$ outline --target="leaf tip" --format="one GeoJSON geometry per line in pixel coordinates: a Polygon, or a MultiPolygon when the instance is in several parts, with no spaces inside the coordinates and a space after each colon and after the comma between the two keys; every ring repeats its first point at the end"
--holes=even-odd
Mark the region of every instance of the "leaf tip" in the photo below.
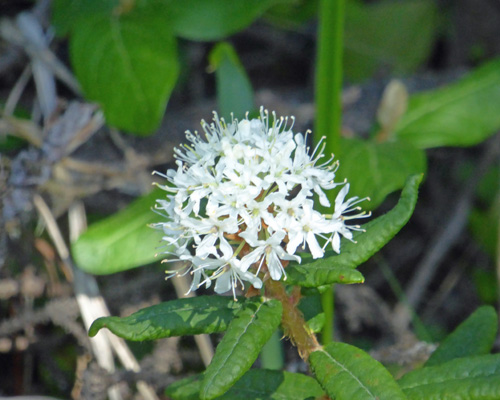
{"type": "Polygon", "coordinates": [[[100,330],[102,328],[106,326],[106,325],[102,318],[99,318],[93,322],[89,329],[88,333],[89,337],[95,337],[100,330]]]}

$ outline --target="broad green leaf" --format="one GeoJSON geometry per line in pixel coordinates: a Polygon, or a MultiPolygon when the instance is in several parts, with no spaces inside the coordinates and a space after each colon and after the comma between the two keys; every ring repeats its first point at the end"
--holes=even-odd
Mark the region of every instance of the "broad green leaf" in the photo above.
{"type": "Polygon", "coordinates": [[[216,350],[213,360],[206,370],[200,391],[200,399],[205,400],[213,399],[223,394],[248,371],[258,356],[262,348],[267,342],[280,323],[282,312],[282,304],[276,300],[265,301],[255,300],[247,300],[229,326],[225,335],[216,350]]]}
{"type": "Polygon", "coordinates": [[[338,400],[390,400],[407,399],[389,372],[377,361],[361,350],[348,344],[339,342],[334,342],[329,344],[322,350],[314,352],[310,355],[309,361],[312,369],[319,382],[331,398],[338,400]]]}
{"type": "Polygon", "coordinates": [[[498,131],[500,127],[500,114],[498,110],[500,106],[500,60],[497,59],[477,69],[458,82],[443,88],[418,94],[411,96],[407,113],[403,115],[396,128],[395,135],[408,141],[421,148],[428,148],[442,146],[470,146],[481,142],[498,131]]]}
{"type": "Polygon", "coordinates": [[[500,398],[500,354],[460,358],[432,367],[427,367],[413,371],[404,376],[398,381],[409,400],[440,400],[444,399],[463,400],[496,400],[500,398]]]}
{"type": "Polygon", "coordinates": [[[295,29],[299,28],[309,21],[317,16],[318,4],[318,0],[291,0],[284,4],[278,4],[270,8],[264,15],[265,19],[285,29],[295,29]]]}
{"type": "Polygon", "coordinates": [[[161,247],[161,233],[147,225],[158,221],[162,218],[152,211],[156,199],[165,197],[165,192],[157,188],[149,194],[137,200],[125,209],[109,217],[90,226],[71,246],[72,254],[77,266],[86,272],[99,275],[115,273],[140,266],[155,261],[155,255],[159,250],[165,251],[167,247],[161,247]]]}
{"type": "Polygon", "coordinates": [[[398,72],[412,72],[424,62],[431,52],[437,30],[437,11],[435,1],[431,0],[409,0],[407,1],[385,1],[368,4],[364,4],[358,1],[349,1],[346,5],[344,70],[347,78],[356,80],[368,78],[380,69],[388,67],[398,72]]]}
{"type": "Polygon", "coordinates": [[[355,279],[363,281],[362,274],[351,274],[357,266],[366,261],[394,237],[407,222],[411,216],[415,207],[418,195],[418,186],[422,179],[422,175],[414,175],[409,177],[403,190],[398,204],[388,213],[362,226],[367,232],[357,232],[354,236],[355,242],[343,241],[339,255],[331,251],[327,252],[323,258],[317,261],[312,261],[310,256],[302,255],[302,264],[291,263],[286,269],[287,277],[287,284],[293,284],[305,287],[315,287],[337,283],[356,283],[355,279]]]}
{"type": "Polygon", "coordinates": [[[107,328],[116,335],[128,340],[138,341],[151,340],[174,336],[192,335],[204,333],[224,332],[235,315],[242,306],[241,302],[234,301],[232,297],[220,296],[200,296],[173,300],[145,308],[127,317],[103,317],[96,320],[89,329],[89,336],[95,336],[101,328],[107,328]]]}
{"type": "Polygon", "coordinates": [[[184,0],[182,1],[173,1],[169,3],[169,11],[172,17],[173,29],[176,35],[186,39],[204,41],[213,41],[222,39],[247,27],[267,9],[271,6],[280,2],[280,0],[252,0],[251,2],[244,0],[184,0]]]}
{"type": "Polygon", "coordinates": [[[111,15],[112,11],[119,5],[120,0],[54,0],[52,3],[52,17],[51,22],[55,29],[57,35],[62,36],[69,34],[78,24],[80,20],[90,20],[96,16],[101,15],[111,15]]]}
{"type": "Polygon", "coordinates": [[[426,172],[426,156],[423,151],[409,144],[401,142],[385,142],[379,143],[357,139],[345,139],[341,141],[342,156],[337,174],[339,180],[347,179],[350,184],[349,196],[370,197],[370,201],[363,202],[361,205],[363,209],[375,209],[385,199],[387,195],[403,187],[408,176],[426,172]]]}
{"type": "MultiPolygon", "coordinates": [[[[316,399],[324,395],[324,393],[317,381],[307,375],[282,371],[259,369],[251,369],[223,395],[216,399],[221,400],[309,400],[316,399]]],[[[171,385],[166,390],[166,395],[175,400],[199,400],[199,395],[201,383],[202,375],[186,378],[171,385]]]]}
{"type": "Polygon", "coordinates": [[[147,135],[157,129],[161,121],[167,102],[176,82],[179,70],[177,57],[176,42],[168,23],[159,17],[152,17],[150,12],[140,12],[140,9],[120,15],[96,15],[91,18],[79,20],[73,31],[70,43],[70,51],[71,61],[77,77],[87,98],[100,104],[104,112],[107,122],[113,126],[136,134],[147,135]]]}
{"type": "Polygon", "coordinates": [[[251,84],[234,48],[228,43],[218,43],[209,54],[210,68],[216,72],[217,96],[218,109],[221,115],[230,122],[232,112],[236,118],[240,119],[244,117],[246,112],[250,111],[254,108],[253,95],[251,84]]]}
{"type": "Polygon", "coordinates": [[[456,358],[486,354],[490,353],[496,338],[498,327],[498,319],[494,308],[490,306],[482,306],[457,327],[441,344],[431,356],[427,362],[426,367],[438,365],[456,358]]]}

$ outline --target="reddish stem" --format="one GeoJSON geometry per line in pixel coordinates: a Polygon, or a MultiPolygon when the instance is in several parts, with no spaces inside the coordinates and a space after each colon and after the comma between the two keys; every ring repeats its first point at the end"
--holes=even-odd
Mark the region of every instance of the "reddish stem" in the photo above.
{"type": "Polygon", "coordinates": [[[297,306],[301,297],[300,292],[300,288],[296,287],[293,289],[291,295],[287,294],[282,282],[270,279],[265,282],[266,296],[279,300],[283,304],[282,325],[285,334],[297,348],[300,356],[305,361],[307,361],[311,353],[321,348],[314,333],[307,326],[303,315],[297,306]]]}

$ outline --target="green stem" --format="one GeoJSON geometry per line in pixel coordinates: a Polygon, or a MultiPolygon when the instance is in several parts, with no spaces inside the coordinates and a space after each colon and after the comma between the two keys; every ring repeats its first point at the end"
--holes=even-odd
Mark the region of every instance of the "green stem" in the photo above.
{"type": "Polygon", "coordinates": [[[285,336],[291,340],[292,344],[296,346],[300,356],[305,361],[307,361],[311,353],[321,348],[314,333],[308,327],[302,313],[298,308],[298,304],[300,300],[300,288],[295,287],[290,295],[288,295],[282,282],[268,279],[265,284],[266,296],[279,300],[282,304],[283,310],[281,325],[285,336]]]}
{"type": "Polygon", "coordinates": [[[262,349],[260,356],[261,364],[262,368],[266,369],[281,370],[284,368],[284,362],[283,345],[281,341],[281,335],[279,330],[276,330],[271,337],[267,343],[262,349]]]}
{"type": "Polygon", "coordinates": [[[325,322],[321,332],[322,344],[325,345],[333,341],[334,337],[334,284],[325,290],[321,295],[321,301],[323,310],[325,317],[325,322]]]}
{"type": "MultiPolygon", "coordinates": [[[[342,101],[341,103],[342,76],[343,34],[344,26],[345,0],[320,0],[316,83],[316,121],[314,133],[315,142],[318,143],[323,135],[326,139],[325,155],[334,154],[338,158],[340,151],[341,123],[342,101]]],[[[333,286],[322,293],[322,303],[325,316],[325,323],[322,333],[323,344],[327,344],[333,340],[334,312],[333,308],[334,298],[334,291],[333,286]]]]}
{"type": "Polygon", "coordinates": [[[327,155],[333,152],[337,157],[340,150],[341,120],[342,102],[341,104],[342,73],[343,37],[345,0],[320,0],[318,41],[315,102],[316,106],[316,121],[314,135],[316,143],[323,135],[327,138],[325,151],[327,155]]]}

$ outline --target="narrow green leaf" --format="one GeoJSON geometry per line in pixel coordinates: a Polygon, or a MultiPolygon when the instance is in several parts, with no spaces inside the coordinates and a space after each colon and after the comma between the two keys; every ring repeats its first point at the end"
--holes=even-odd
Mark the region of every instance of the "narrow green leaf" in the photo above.
{"type": "Polygon", "coordinates": [[[477,69],[458,82],[443,88],[411,96],[407,113],[403,115],[396,128],[395,135],[408,141],[421,148],[428,148],[442,146],[470,146],[481,142],[498,131],[500,127],[500,114],[498,110],[500,103],[500,60],[498,59],[477,69]]]}
{"type": "Polygon", "coordinates": [[[399,381],[400,386],[408,397],[409,400],[440,400],[444,399],[463,400],[496,400],[500,398],[500,354],[460,358],[432,367],[427,367],[413,371],[402,377],[399,381]]]}
{"type": "MultiPolygon", "coordinates": [[[[469,215],[469,229],[475,240],[483,250],[495,261],[499,248],[498,243],[498,239],[500,232],[500,203],[498,200],[500,176],[500,165],[496,165],[488,170],[479,182],[475,195],[477,196],[477,206],[472,209],[469,215]]],[[[469,179],[474,169],[472,160],[470,164],[464,163],[464,168],[466,172],[465,179],[469,179]]],[[[497,280],[495,279],[489,283],[490,288],[497,286],[497,280]]],[[[485,302],[492,303],[496,302],[496,296],[494,300],[485,302]]]]}
{"type": "Polygon", "coordinates": [[[407,1],[384,1],[368,4],[358,1],[349,1],[346,6],[344,70],[347,78],[358,80],[370,77],[381,68],[387,69],[388,67],[398,72],[412,72],[423,63],[431,52],[438,26],[437,21],[437,8],[434,0],[409,0],[407,1]],[[411,45],[411,51],[407,50],[411,45]]]}
{"type": "Polygon", "coordinates": [[[153,306],[145,308],[127,317],[103,317],[96,320],[89,329],[89,336],[95,336],[99,330],[105,327],[118,336],[130,340],[137,341],[152,340],[166,337],[221,332],[226,330],[231,320],[242,306],[241,302],[234,301],[232,297],[220,296],[197,296],[199,297],[186,298],[169,301],[153,306]]]}
{"type": "Polygon", "coordinates": [[[388,213],[362,226],[367,232],[358,232],[353,236],[356,242],[344,241],[341,246],[341,251],[338,255],[332,251],[327,252],[324,258],[317,261],[311,261],[311,257],[307,255],[302,255],[302,264],[291,263],[286,269],[287,277],[287,284],[293,284],[305,287],[315,287],[337,283],[351,283],[364,282],[361,274],[354,275],[355,268],[366,261],[392,239],[407,222],[411,216],[415,207],[418,195],[418,186],[422,179],[422,175],[412,175],[407,181],[397,205],[388,213]]]}
{"type": "Polygon", "coordinates": [[[475,242],[494,260],[496,257],[498,250],[498,240],[500,229],[499,225],[500,217],[500,205],[496,204],[486,210],[476,208],[472,209],[469,215],[469,229],[474,238],[475,242]]]}
{"type": "Polygon", "coordinates": [[[151,13],[135,9],[128,13],[120,15],[97,15],[84,19],[80,19],[74,28],[70,43],[70,51],[71,61],[77,77],[87,98],[98,103],[102,106],[107,122],[113,126],[137,134],[149,134],[159,127],[169,96],[174,87],[179,71],[176,46],[176,41],[167,22],[160,17],[151,17],[151,13]]]}
{"type": "Polygon", "coordinates": [[[160,246],[161,233],[147,225],[158,221],[161,217],[151,210],[157,199],[165,196],[164,190],[156,189],[149,194],[137,200],[125,209],[109,217],[90,226],[71,247],[73,257],[78,267],[89,273],[100,275],[118,272],[153,262],[160,246]]]}
{"type": "Polygon", "coordinates": [[[354,265],[347,265],[341,264],[341,260],[336,259],[341,257],[337,255],[332,255],[333,252],[328,252],[325,257],[317,261],[306,263],[303,259],[303,264],[291,264],[286,268],[287,278],[287,284],[292,285],[297,285],[305,287],[314,287],[333,284],[333,283],[354,284],[364,282],[364,276],[358,271],[354,265]]]}
{"type": "Polygon", "coordinates": [[[170,399],[175,400],[199,400],[200,398],[199,392],[200,394],[201,381],[203,377],[202,373],[197,375],[191,376],[180,380],[168,386],[165,391],[165,395],[170,399]]]}
{"type": "Polygon", "coordinates": [[[282,307],[280,302],[273,300],[263,302],[259,300],[247,300],[242,309],[238,311],[236,318],[231,322],[225,335],[218,347],[211,363],[206,370],[199,397],[204,400],[212,399],[223,394],[250,369],[262,348],[267,342],[281,321],[282,307]]]}
{"type": "Polygon", "coordinates": [[[457,327],[441,344],[431,356],[427,362],[425,367],[438,365],[456,358],[479,355],[484,355],[490,353],[496,338],[498,327],[498,319],[495,310],[492,306],[482,306],[457,327]]]}
{"type": "Polygon", "coordinates": [[[475,289],[480,300],[484,304],[496,304],[498,299],[499,286],[497,280],[497,276],[496,271],[492,269],[488,270],[477,268],[475,268],[472,274],[472,278],[474,285],[475,289]]]}
{"type": "Polygon", "coordinates": [[[353,239],[357,242],[346,241],[342,244],[341,253],[339,256],[341,264],[357,266],[366,261],[377,252],[394,237],[409,220],[415,208],[418,196],[418,188],[423,178],[423,174],[417,174],[409,177],[406,182],[397,205],[389,212],[367,223],[362,226],[367,232],[356,232],[353,239]]]}
{"type": "Polygon", "coordinates": [[[402,142],[386,142],[380,143],[358,139],[343,139],[341,143],[342,156],[337,174],[339,180],[347,179],[350,184],[349,196],[370,197],[371,201],[362,203],[364,209],[376,209],[389,194],[403,187],[409,175],[426,173],[426,156],[424,152],[410,144],[402,142]]]}
{"type": "Polygon", "coordinates": [[[311,367],[318,380],[330,397],[339,400],[390,400],[407,399],[389,372],[377,361],[361,350],[346,343],[332,342],[320,351],[313,352],[309,359],[311,367]]]}
{"type": "Polygon", "coordinates": [[[209,55],[210,68],[216,72],[217,96],[218,108],[222,117],[229,121],[231,120],[231,112],[236,118],[240,119],[244,117],[246,112],[250,111],[254,108],[253,93],[251,84],[234,48],[228,43],[218,43],[212,50],[209,55]]]}
{"type": "MultiPolygon", "coordinates": [[[[251,369],[223,395],[216,399],[221,400],[311,400],[316,399],[324,395],[324,393],[317,381],[310,377],[302,374],[271,370],[261,369],[251,369]]],[[[167,388],[165,394],[174,400],[199,400],[199,395],[201,384],[202,374],[197,376],[186,378],[171,385],[167,388]]]]}
{"type": "Polygon", "coordinates": [[[172,1],[169,5],[169,11],[172,15],[173,29],[176,35],[186,39],[204,41],[213,41],[222,39],[247,27],[267,9],[271,6],[281,1],[279,0],[252,0],[251,2],[244,0],[184,0],[182,1],[172,1]]]}

